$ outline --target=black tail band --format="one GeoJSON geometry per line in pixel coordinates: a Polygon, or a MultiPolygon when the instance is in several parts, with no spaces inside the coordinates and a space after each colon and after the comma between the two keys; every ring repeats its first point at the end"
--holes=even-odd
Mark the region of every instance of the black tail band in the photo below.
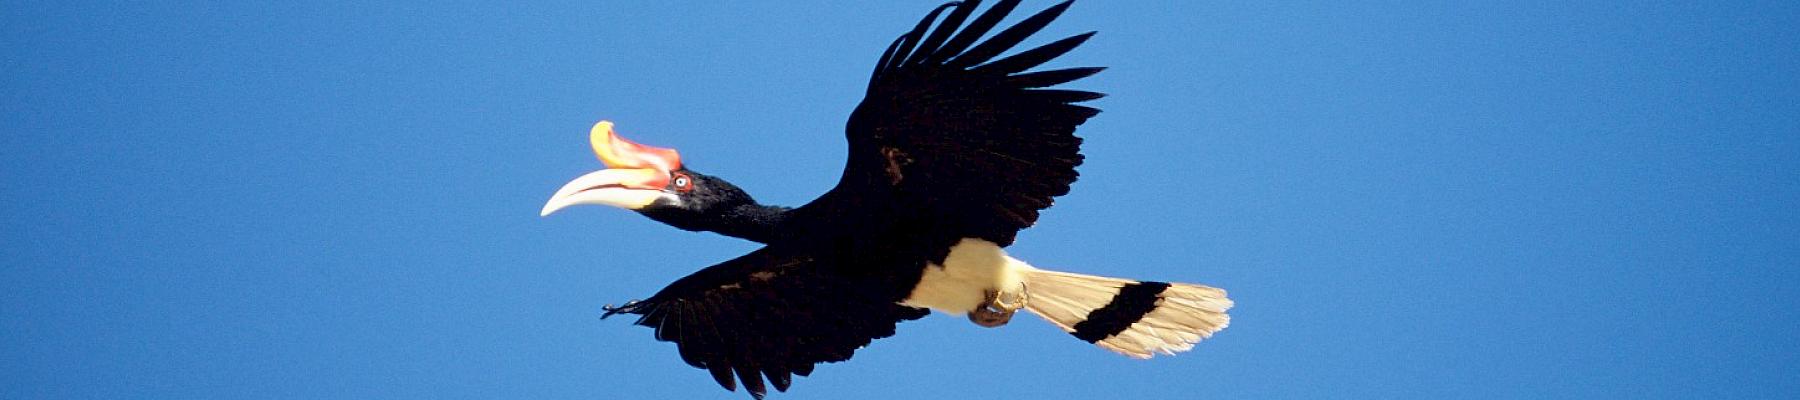
{"type": "Polygon", "coordinates": [[[1124,331],[1156,308],[1157,297],[1171,285],[1164,282],[1139,282],[1121,287],[1119,291],[1105,306],[1091,311],[1083,321],[1074,325],[1073,335],[1082,340],[1093,343],[1124,331]]]}

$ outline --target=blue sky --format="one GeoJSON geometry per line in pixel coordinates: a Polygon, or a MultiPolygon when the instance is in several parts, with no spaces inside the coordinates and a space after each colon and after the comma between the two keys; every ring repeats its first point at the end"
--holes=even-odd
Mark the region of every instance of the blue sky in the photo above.
{"type": "MultiPolygon", "coordinates": [[[[629,320],[598,320],[601,305],[649,295],[674,278],[753,249],[749,243],[674,230],[622,211],[590,206],[539,219],[542,202],[567,179],[600,167],[585,144],[588,125],[606,118],[639,142],[678,148],[691,168],[731,179],[769,203],[800,205],[834,184],[844,155],[841,128],[881,50],[936,3],[789,1],[747,4],[612,2],[290,4],[286,2],[7,2],[0,10],[0,328],[0,398],[735,398],[629,320]]],[[[1594,398],[1783,398],[1799,392],[1800,212],[1800,6],[1793,2],[1693,2],[1661,5],[1575,2],[1138,3],[1082,1],[1034,43],[1094,29],[1099,36],[1055,65],[1112,67],[1078,87],[1112,94],[1096,104],[1106,111],[1078,131],[1088,139],[1082,181],[1010,250],[1037,265],[1099,274],[1204,283],[1228,289],[1237,302],[1232,327],[1184,355],[1139,362],[1098,350],[1031,318],[994,331],[941,315],[901,325],[899,333],[797,382],[781,399],[974,397],[1021,398],[1594,398]]]]}

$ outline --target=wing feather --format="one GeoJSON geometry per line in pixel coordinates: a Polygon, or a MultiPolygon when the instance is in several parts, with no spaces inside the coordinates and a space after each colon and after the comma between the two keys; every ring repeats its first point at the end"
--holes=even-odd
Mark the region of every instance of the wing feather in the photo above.
{"type": "Polygon", "coordinates": [[[967,68],[984,62],[1011,48],[1042,29],[1059,16],[1071,5],[1073,0],[1067,0],[1040,12],[1006,29],[954,59],[945,65],[951,68],[967,68]]]}
{"type": "Polygon", "coordinates": [[[954,31],[956,27],[960,26],[979,4],[979,0],[967,0],[969,1],[952,2],[945,5],[957,6],[944,19],[939,25],[939,29],[933,30],[910,59],[910,64],[922,63],[936,53],[954,31]]]}
{"type": "Polygon", "coordinates": [[[842,179],[832,191],[793,212],[787,229],[819,236],[839,236],[851,252],[866,252],[925,233],[920,249],[970,236],[1009,245],[1019,230],[1035,224],[1041,210],[1050,206],[1053,198],[1067,193],[1082,159],[1075,128],[1099,112],[1094,108],[1075,104],[1100,98],[1100,93],[1054,87],[1095,74],[1100,68],[1077,68],[1036,72],[1025,72],[1067,53],[1090,39],[1092,32],[1072,36],[989,62],[1045,28],[1072,4],[1068,0],[1047,8],[982,41],[1020,2],[1016,0],[1001,0],[962,27],[956,26],[978,6],[976,0],[942,5],[900,38],[878,63],[865,98],[852,114],[846,130],[851,155],[842,179]],[[946,7],[953,7],[940,24],[930,25],[946,7]]]}
{"type": "Polygon", "coordinates": [[[890,60],[883,60],[884,68],[892,68],[900,66],[904,61],[910,58],[915,48],[923,38],[930,25],[942,11],[950,7],[958,5],[958,3],[946,3],[933,10],[915,26],[913,30],[901,36],[898,50],[893,53],[890,60]]]}
{"type": "Polygon", "coordinates": [[[972,72],[981,73],[1016,73],[1040,65],[1064,54],[1080,45],[1093,36],[1097,32],[1089,32],[1069,37],[998,60],[972,69],[972,72]]]}
{"type": "MultiPolygon", "coordinates": [[[[932,64],[941,63],[961,53],[995,26],[1021,2],[1018,0],[1001,0],[961,30],[942,47],[937,50],[927,62],[932,64]]],[[[972,9],[978,5],[978,1],[964,2],[963,6],[972,9]]],[[[949,27],[940,27],[940,29],[955,29],[954,25],[949,27]]]]}
{"type": "Polygon", "coordinates": [[[721,387],[734,391],[739,387],[759,398],[771,387],[783,392],[792,385],[792,374],[809,375],[815,363],[845,361],[858,349],[879,338],[893,335],[896,323],[925,316],[924,310],[899,305],[893,298],[867,288],[881,284],[837,272],[843,270],[796,249],[772,246],[702,270],[676,281],[648,299],[621,308],[618,312],[641,315],[636,324],[656,328],[656,339],[675,343],[685,363],[706,370],[721,387]]]}
{"type": "Polygon", "coordinates": [[[1039,88],[1062,84],[1090,76],[1105,69],[1101,67],[1085,67],[1083,68],[1073,68],[1043,71],[1019,74],[1008,77],[1007,81],[1010,85],[1021,88],[1039,88]]]}

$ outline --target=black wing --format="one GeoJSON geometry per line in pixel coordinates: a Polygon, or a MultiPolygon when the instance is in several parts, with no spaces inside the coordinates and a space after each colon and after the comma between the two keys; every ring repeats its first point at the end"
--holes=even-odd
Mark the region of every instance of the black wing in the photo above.
{"type": "Polygon", "coordinates": [[[607,312],[643,315],[636,323],[655,329],[656,339],[676,343],[682,359],[690,365],[710,371],[715,380],[726,389],[735,391],[734,374],[752,396],[760,399],[766,392],[764,378],[779,391],[785,391],[791,383],[791,374],[808,376],[816,363],[848,360],[855,350],[894,333],[896,322],[922,318],[928,311],[896,304],[891,295],[870,288],[871,281],[834,272],[839,269],[809,256],[771,246],[694,273],[675,282],[648,299],[607,312]]]}
{"type": "Polygon", "coordinates": [[[865,97],[848,121],[849,160],[843,177],[832,191],[797,211],[794,218],[814,230],[853,226],[857,231],[844,234],[868,235],[891,221],[934,221],[926,230],[951,236],[983,238],[1004,246],[1010,244],[1018,230],[1031,226],[1054,197],[1068,193],[1082,159],[1074,129],[1099,111],[1076,103],[1099,98],[1101,93],[1047,88],[1096,74],[1102,68],[1072,68],[1028,73],[1024,72],[1065,53],[1087,40],[1094,32],[1069,37],[990,62],[1048,24],[1071,4],[1066,1],[1035,14],[979,43],[975,43],[1020,3],[1016,0],[1002,0],[953,33],[977,9],[978,1],[951,2],[933,11],[910,32],[897,39],[878,62],[865,97]],[[945,9],[950,11],[933,30],[932,24],[945,9]]]}

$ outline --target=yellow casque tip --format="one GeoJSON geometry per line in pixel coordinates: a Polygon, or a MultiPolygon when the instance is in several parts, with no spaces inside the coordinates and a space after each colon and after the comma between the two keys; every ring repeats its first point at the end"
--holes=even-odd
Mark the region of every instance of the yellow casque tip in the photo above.
{"type": "Polygon", "coordinates": [[[594,125],[590,132],[590,143],[597,157],[609,168],[653,168],[666,173],[680,168],[681,164],[678,151],[671,149],[643,145],[619,137],[614,130],[614,124],[610,121],[602,120],[594,125]]]}
{"type": "Polygon", "coordinates": [[[609,166],[622,162],[615,157],[611,150],[614,124],[611,121],[603,120],[595,124],[590,131],[590,144],[597,157],[604,163],[609,166]]]}

